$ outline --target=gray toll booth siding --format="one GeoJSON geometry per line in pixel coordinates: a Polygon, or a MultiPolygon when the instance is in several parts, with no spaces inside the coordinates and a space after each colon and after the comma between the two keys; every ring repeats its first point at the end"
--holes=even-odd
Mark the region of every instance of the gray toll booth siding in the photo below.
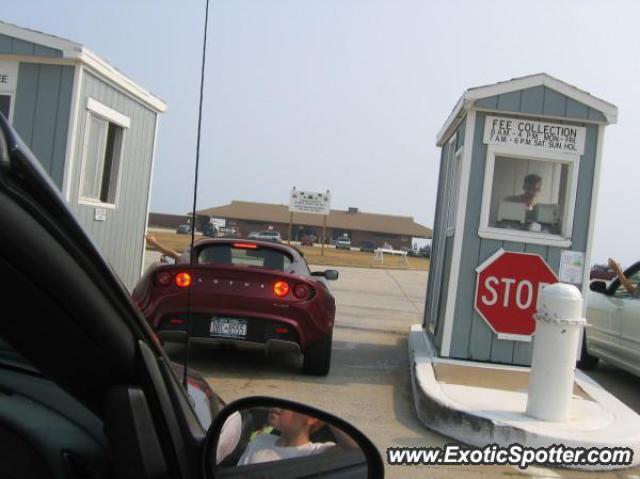
{"type": "Polygon", "coordinates": [[[474,308],[477,273],[475,269],[500,250],[539,254],[559,276],[562,251],[583,252],[585,268],[577,285],[585,296],[588,288],[588,273],[604,127],[617,119],[617,107],[545,74],[540,74],[467,90],[455,107],[438,137],[438,145],[442,147],[431,262],[423,326],[442,357],[530,366],[532,342],[499,338],[474,308]],[[523,193],[523,180],[531,172],[543,179],[537,202],[544,203],[537,214],[555,218],[556,223],[532,226],[518,220],[518,211],[510,211],[508,207],[517,205],[504,200],[523,193]],[[526,120],[511,122],[510,127],[518,126],[524,131],[498,130],[501,120],[526,120]],[[542,143],[546,131],[552,140],[542,143]]]}
{"type": "Polygon", "coordinates": [[[153,161],[159,113],[166,109],[164,102],[145,91],[95,54],[81,45],[53,36],[0,22],[0,109],[51,176],[80,222],[127,288],[132,289],[140,277],[143,265],[144,243],[148,212],[153,161]]]}

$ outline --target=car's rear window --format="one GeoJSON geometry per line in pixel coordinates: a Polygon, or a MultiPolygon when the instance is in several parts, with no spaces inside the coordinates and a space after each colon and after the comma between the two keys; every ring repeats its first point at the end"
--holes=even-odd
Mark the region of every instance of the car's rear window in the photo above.
{"type": "Polygon", "coordinates": [[[220,244],[205,246],[201,248],[198,255],[198,263],[207,263],[231,265],[261,267],[281,271],[289,270],[293,259],[287,254],[279,250],[266,247],[253,245],[246,245],[220,244]]]}

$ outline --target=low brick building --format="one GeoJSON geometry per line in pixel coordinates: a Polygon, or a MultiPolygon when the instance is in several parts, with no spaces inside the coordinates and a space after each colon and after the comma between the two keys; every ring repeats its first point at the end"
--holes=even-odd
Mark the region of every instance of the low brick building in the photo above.
{"type": "MultiPolygon", "coordinates": [[[[413,238],[432,238],[432,230],[415,222],[412,217],[379,214],[362,212],[354,207],[347,210],[332,210],[326,219],[326,243],[331,242],[345,234],[351,239],[352,245],[357,247],[364,241],[371,241],[377,246],[381,246],[385,243],[391,244],[394,248],[411,247],[413,238]]],[[[233,201],[229,204],[197,211],[198,224],[202,225],[212,218],[224,219],[228,226],[234,226],[238,228],[241,236],[246,237],[252,232],[271,228],[279,232],[284,240],[288,239],[289,223],[289,214],[288,205],[284,205],[237,201],[233,201]]],[[[291,240],[298,240],[307,234],[315,234],[318,238],[322,235],[323,216],[298,213],[293,214],[291,240]]]]}

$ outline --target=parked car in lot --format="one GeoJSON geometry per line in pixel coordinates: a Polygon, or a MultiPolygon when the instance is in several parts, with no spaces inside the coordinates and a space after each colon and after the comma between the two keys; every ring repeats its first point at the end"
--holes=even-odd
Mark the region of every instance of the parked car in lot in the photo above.
{"type": "Polygon", "coordinates": [[[431,246],[432,245],[428,244],[418,249],[409,249],[407,252],[408,256],[419,257],[424,257],[429,258],[431,253],[431,246]]]}
{"type": "Polygon", "coordinates": [[[213,344],[230,344],[240,348],[260,346],[269,352],[289,352],[303,355],[303,370],[309,374],[326,375],[330,368],[333,326],[335,317],[335,300],[323,279],[336,280],[339,272],[331,270],[311,273],[304,259],[297,249],[281,244],[251,240],[203,239],[194,244],[194,267],[187,269],[189,259],[184,256],[174,265],[154,264],[145,274],[133,291],[133,296],[148,322],[161,339],[169,341],[182,339],[188,323],[183,308],[190,293],[193,308],[191,331],[192,341],[213,344]]]}
{"type": "MultiPolygon", "coordinates": [[[[175,368],[127,292],[75,218],[56,186],[0,113],[0,218],[4,229],[0,239],[0,269],[3,279],[3,308],[14,313],[5,315],[0,323],[0,477],[31,478],[154,478],[211,479],[218,477],[307,477],[310,470],[318,477],[381,477],[384,473],[381,457],[371,442],[355,428],[339,418],[299,403],[264,397],[247,398],[225,406],[198,374],[188,374],[181,382],[175,368]],[[346,433],[349,444],[302,458],[242,466],[228,460],[250,449],[256,411],[285,411],[329,426],[335,437],[346,433]]],[[[194,275],[196,295],[198,266],[181,265],[185,273],[194,275]]]]}
{"type": "Polygon", "coordinates": [[[209,236],[213,237],[217,236],[217,235],[219,231],[219,226],[215,224],[209,223],[205,223],[202,227],[201,231],[204,236],[209,236]]]}
{"type": "Polygon", "coordinates": [[[190,224],[180,224],[176,230],[177,235],[178,234],[187,234],[191,233],[191,228],[190,224]]]}
{"type": "Polygon", "coordinates": [[[375,252],[376,247],[374,242],[370,241],[363,241],[360,246],[360,251],[365,252],[375,252]]]}
{"type": "Polygon", "coordinates": [[[623,272],[636,290],[632,294],[623,286],[617,278],[608,285],[603,280],[593,280],[590,285],[591,290],[587,297],[587,320],[589,325],[585,330],[585,338],[579,363],[580,367],[587,369],[595,367],[600,358],[635,375],[640,376],[640,290],[638,286],[640,282],[640,261],[623,272]]]}
{"type": "Polygon", "coordinates": [[[237,228],[233,227],[229,227],[216,225],[211,223],[208,223],[203,226],[202,231],[203,236],[216,237],[237,238],[237,228]]]}
{"type": "Polygon", "coordinates": [[[609,266],[596,264],[591,268],[590,275],[590,279],[598,279],[602,280],[609,281],[615,278],[616,274],[609,266]]]}
{"type": "Polygon", "coordinates": [[[257,240],[274,242],[277,243],[281,243],[282,239],[280,233],[276,231],[270,230],[265,230],[267,231],[251,232],[247,238],[257,240]]]}
{"type": "Polygon", "coordinates": [[[351,240],[347,237],[341,237],[336,239],[335,244],[335,248],[338,249],[343,249],[350,250],[351,248],[351,240]]]}
{"type": "Polygon", "coordinates": [[[313,246],[316,241],[317,241],[317,237],[314,235],[304,235],[301,239],[301,245],[304,246],[313,246]]]}

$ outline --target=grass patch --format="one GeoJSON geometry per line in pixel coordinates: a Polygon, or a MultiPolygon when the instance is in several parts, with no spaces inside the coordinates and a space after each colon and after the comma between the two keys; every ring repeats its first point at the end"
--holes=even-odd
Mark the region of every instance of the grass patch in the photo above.
{"type": "MultiPolygon", "coordinates": [[[[399,269],[420,270],[429,270],[430,260],[426,258],[407,257],[408,264],[399,256],[385,255],[383,264],[373,261],[374,254],[362,252],[358,250],[337,250],[332,247],[324,247],[324,256],[321,256],[321,250],[320,246],[306,247],[295,245],[302,251],[308,263],[313,265],[330,266],[340,266],[366,268],[399,269]]],[[[192,235],[179,235],[172,231],[160,230],[150,230],[149,232],[155,236],[158,241],[170,248],[180,252],[189,246],[192,235]]],[[[198,233],[195,240],[203,237],[198,233]]]]}
{"type": "Polygon", "coordinates": [[[403,257],[397,256],[385,255],[383,263],[373,261],[374,257],[374,253],[363,252],[353,249],[349,251],[345,250],[325,247],[324,252],[324,256],[321,256],[321,247],[298,247],[303,253],[308,263],[314,265],[341,266],[367,268],[400,269],[423,270],[428,270],[430,262],[428,258],[407,257],[408,263],[405,263],[403,257]]]}
{"type": "MultiPolygon", "coordinates": [[[[165,246],[174,250],[181,252],[190,246],[191,238],[191,234],[176,234],[174,231],[149,229],[149,234],[151,234],[161,243],[165,246]]],[[[200,234],[196,234],[196,241],[204,236],[200,234]]],[[[153,250],[148,244],[146,249],[153,250]]]]}

